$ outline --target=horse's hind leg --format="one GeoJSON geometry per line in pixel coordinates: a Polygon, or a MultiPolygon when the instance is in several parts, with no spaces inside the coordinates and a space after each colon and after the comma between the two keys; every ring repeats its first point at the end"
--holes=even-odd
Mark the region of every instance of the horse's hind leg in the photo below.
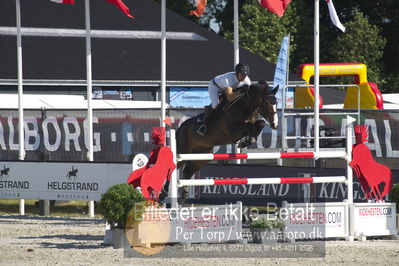
{"type": "MultiPolygon", "coordinates": [[[[191,161],[186,163],[184,169],[180,169],[182,170],[182,174],[181,172],[180,177],[182,179],[189,179],[205,165],[208,161],[191,161]]],[[[186,187],[181,187],[179,194],[180,194],[180,198],[178,202],[182,205],[187,198],[188,196],[188,188],[186,187]]]]}
{"type": "Polygon", "coordinates": [[[191,162],[187,162],[183,170],[182,179],[189,179],[205,165],[209,161],[189,161],[191,162]]]}

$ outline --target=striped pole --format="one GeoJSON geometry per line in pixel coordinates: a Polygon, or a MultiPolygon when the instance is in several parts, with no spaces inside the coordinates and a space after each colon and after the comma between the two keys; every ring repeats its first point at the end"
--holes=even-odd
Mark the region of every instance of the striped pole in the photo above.
{"type": "Polygon", "coordinates": [[[257,185],[262,184],[291,184],[314,183],[346,183],[346,176],[325,176],[323,177],[295,177],[273,178],[243,178],[221,179],[200,179],[178,180],[178,187],[187,186],[196,186],[219,185],[230,185],[253,184],[257,185]]]}
{"type": "Polygon", "coordinates": [[[260,153],[240,153],[232,154],[234,153],[226,154],[178,154],[177,159],[179,161],[209,160],[220,160],[243,159],[271,159],[294,158],[346,158],[346,151],[320,151],[318,152],[294,152],[260,153]]]}

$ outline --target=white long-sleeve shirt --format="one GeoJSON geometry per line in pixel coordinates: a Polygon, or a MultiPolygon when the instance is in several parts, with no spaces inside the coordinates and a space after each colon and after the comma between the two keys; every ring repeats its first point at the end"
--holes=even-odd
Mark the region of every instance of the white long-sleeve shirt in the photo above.
{"type": "Polygon", "coordinates": [[[247,75],[243,81],[238,80],[235,72],[229,72],[215,77],[213,80],[216,84],[219,89],[219,91],[224,90],[228,87],[230,87],[234,90],[245,85],[251,85],[251,81],[249,77],[247,75]]]}
{"type": "Polygon", "coordinates": [[[219,102],[219,92],[224,91],[225,91],[227,87],[231,87],[233,90],[237,88],[241,87],[245,85],[251,85],[251,81],[249,77],[247,75],[246,77],[243,81],[239,81],[236,76],[235,72],[229,72],[215,77],[214,79],[209,82],[208,88],[208,92],[210,97],[211,103],[212,108],[215,109],[219,102]]]}

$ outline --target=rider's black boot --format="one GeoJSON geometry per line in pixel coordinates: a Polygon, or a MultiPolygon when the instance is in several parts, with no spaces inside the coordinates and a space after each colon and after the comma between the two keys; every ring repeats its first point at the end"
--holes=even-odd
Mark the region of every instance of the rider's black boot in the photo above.
{"type": "Polygon", "coordinates": [[[198,134],[202,136],[204,136],[206,132],[208,123],[213,113],[213,108],[211,106],[207,106],[205,110],[205,112],[203,118],[202,123],[199,127],[197,131],[198,134]]]}

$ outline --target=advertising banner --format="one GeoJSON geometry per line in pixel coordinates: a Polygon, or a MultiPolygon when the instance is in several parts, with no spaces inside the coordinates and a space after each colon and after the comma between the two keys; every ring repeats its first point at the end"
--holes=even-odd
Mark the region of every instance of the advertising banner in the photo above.
{"type": "Polygon", "coordinates": [[[355,203],[353,207],[353,220],[353,224],[354,232],[355,236],[374,236],[393,235],[397,235],[396,218],[396,203],[355,203]]]}
{"type": "MultiPolygon", "coordinates": [[[[88,137],[87,114],[86,110],[24,110],[24,124],[26,160],[33,161],[87,161],[88,137]]],[[[153,147],[151,136],[152,128],[158,126],[160,121],[160,110],[154,109],[116,109],[112,110],[93,110],[94,150],[94,162],[105,162],[130,163],[135,154],[143,153],[148,156],[153,147]]],[[[394,169],[399,169],[399,111],[373,110],[364,110],[361,115],[360,124],[365,124],[369,132],[369,137],[366,143],[376,160],[394,169]]],[[[18,110],[1,110],[0,123],[0,160],[18,160],[18,110]]],[[[281,126],[275,131],[266,125],[256,142],[243,151],[266,151],[278,149],[282,147],[281,126]]],[[[313,118],[289,116],[287,120],[287,136],[312,136],[313,118]]],[[[345,136],[346,116],[326,116],[320,115],[320,125],[330,128],[334,136],[345,136]]],[[[199,114],[203,109],[176,108],[168,110],[168,115],[174,122],[172,126],[175,130],[183,120],[199,114]]],[[[312,148],[311,140],[302,140],[287,140],[288,148],[312,148]]],[[[321,148],[342,147],[340,140],[328,141],[320,139],[321,148]]],[[[232,145],[214,147],[214,152],[232,152],[232,145]]]]}
{"type": "Polygon", "coordinates": [[[138,225],[137,232],[127,233],[133,235],[138,233],[137,241],[141,241],[137,244],[154,243],[223,243],[233,240],[242,240],[242,207],[241,203],[233,204],[205,206],[193,206],[184,207],[180,206],[176,208],[147,208],[143,215],[142,222],[138,225]]]}
{"type": "Polygon", "coordinates": [[[210,100],[207,88],[195,88],[175,87],[170,87],[170,106],[175,107],[203,107],[210,104],[210,100]]]}
{"type": "MultiPolygon", "coordinates": [[[[300,184],[289,183],[289,184],[237,185],[226,185],[194,187],[191,188],[188,201],[193,203],[212,204],[221,204],[227,202],[241,201],[246,206],[282,206],[283,201],[287,201],[292,203],[301,202],[341,202],[347,198],[347,186],[342,183],[300,184]]],[[[208,179],[213,178],[256,178],[279,177],[334,176],[346,176],[346,169],[334,168],[319,169],[312,167],[288,167],[257,165],[205,165],[194,178],[208,179]]],[[[364,194],[358,179],[354,176],[353,183],[353,197],[355,202],[365,202],[366,198],[364,194]]],[[[393,183],[399,183],[399,171],[393,171],[393,183]]]]}
{"type": "Polygon", "coordinates": [[[66,200],[86,200],[98,201],[103,193],[111,186],[115,184],[126,183],[127,177],[131,170],[131,164],[106,164],[84,163],[48,163],[26,162],[0,162],[2,168],[0,178],[0,198],[25,199],[29,199],[66,200]]]}
{"type": "Polygon", "coordinates": [[[341,237],[343,238],[347,236],[349,231],[348,214],[348,204],[341,202],[342,203],[336,202],[332,203],[304,203],[288,204],[279,212],[284,212],[286,214],[284,234],[286,238],[298,240],[299,239],[309,239],[318,240],[328,238],[341,237]]]}

